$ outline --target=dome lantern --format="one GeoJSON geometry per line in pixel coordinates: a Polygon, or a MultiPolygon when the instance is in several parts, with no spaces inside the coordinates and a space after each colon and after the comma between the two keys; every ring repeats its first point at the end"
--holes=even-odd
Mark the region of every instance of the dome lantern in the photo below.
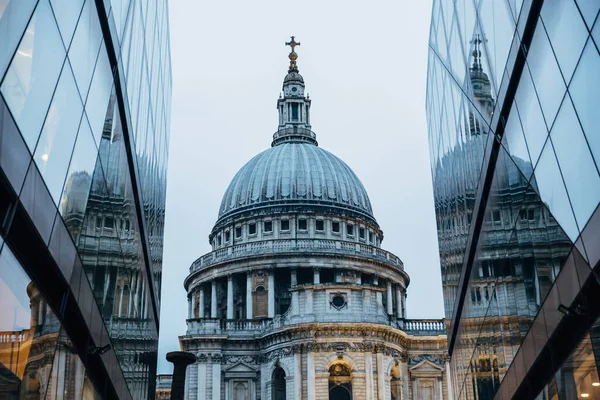
{"type": "Polygon", "coordinates": [[[285,142],[305,142],[317,145],[316,136],[314,132],[312,132],[310,122],[310,111],[311,101],[304,93],[305,86],[303,77],[299,73],[297,62],[298,55],[295,51],[295,47],[301,44],[295,41],[295,37],[291,35],[291,41],[284,43],[292,48],[288,56],[290,60],[288,72],[284,79],[283,86],[283,95],[278,99],[277,106],[279,117],[278,131],[273,136],[272,147],[285,142]]]}

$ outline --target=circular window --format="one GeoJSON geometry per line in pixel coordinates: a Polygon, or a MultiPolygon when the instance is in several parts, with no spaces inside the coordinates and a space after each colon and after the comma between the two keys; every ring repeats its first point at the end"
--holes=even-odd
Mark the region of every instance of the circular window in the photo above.
{"type": "Polygon", "coordinates": [[[341,295],[337,294],[335,295],[334,295],[331,301],[331,304],[335,307],[339,309],[343,307],[346,303],[346,301],[344,297],[341,295]]]}
{"type": "Polygon", "coordinates": [[[291,91],[292,90],[294,92],[298,91],[297,90],[297,88],[296,87],[292,87],[291,91]]]}

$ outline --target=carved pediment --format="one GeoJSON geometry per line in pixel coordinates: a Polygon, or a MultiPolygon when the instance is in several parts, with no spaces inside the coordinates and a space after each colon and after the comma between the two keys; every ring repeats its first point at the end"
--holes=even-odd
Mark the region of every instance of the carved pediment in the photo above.
{"type": "Polygon", "coordinates": [[[414,365],[409,367],[409,370],[414,373],[415,372],[436,371],[436,372],[441,371],[443,371],[443,368],[435,363],[427,359],[423,359],[422,361],[417,364],[414,365]]]}
{"type": "Polygon", "coordinates": [[[224,369],[223,372],[228,373],[248,373],[246,372],[256,373],[257,371],[256,369],[242,362],[238,362],[240,363],[235,364],[224,369]]]}

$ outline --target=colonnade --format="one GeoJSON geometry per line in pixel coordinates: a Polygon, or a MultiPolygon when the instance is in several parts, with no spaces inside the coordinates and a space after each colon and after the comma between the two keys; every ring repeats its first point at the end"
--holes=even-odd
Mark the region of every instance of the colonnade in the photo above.
{"type": "MultiPolygon", "coordinates": [[[[260,275],[267,278],[263,283],[254,282],[253,277],[258,271],[249,271],[245,273],[245,297],[244,301],[245,319],[262,318],[266,317],[273,318],[276,313],[275,270],[270,268],[260,275]],[[265,290],[267,297],[267,310],[263,315],[254,315],[254,295],[260,290],[265,290]]],[[[207,283],[196,287],[188,296],[188,319],[197,318],[219,318],[218,308],[217,287],[219,278],[215,278],[210,281],[210,302],[209,313],[205,309],[207,292],[206,288],[207,283]]],[[[387,314],[399,318],[406,318],[406,290],[403,285],[386,279],[385,283],[386,299],[385,305],[387,314]]],[[[321,282],[321,268],[313,268],[312,281],[307,284],[319,285],[324,284],[351,284],[380,287],[378,275],[372,275],[372,281],[364,284],[360,273],[336,269],[333,282],[321,282]],[[351,274],[350,279],[346,274],[351,274]]],[[[235,292],[234,287],[234,274],[228,274],[227,278],[226,291],[226,311],[224,317],[230,320],[236,319],[234,299],[235,292]]],[[[290,268],[290,287],[298,286],[298,278],[297,269],[290,268]]],[[[376,295],[378,303],[384,306],[383,293],[379,290],[376,295]]]]}

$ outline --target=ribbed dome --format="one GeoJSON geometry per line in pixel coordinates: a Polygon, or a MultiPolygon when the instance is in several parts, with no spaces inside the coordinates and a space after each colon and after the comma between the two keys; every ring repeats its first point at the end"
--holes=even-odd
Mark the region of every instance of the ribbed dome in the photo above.
{"type": "Polygon", "coordinates": [[[291,204],[336,206],[364,214],[374,219],[369,198],[366,191],[357,176],[342,160],[330,153],[312,144],[296,142],[280,144],[260,153],[243,166],[233,179],[224,195],[219,212],[219,219],[230,214],[247,209],[279,204],[291,204]]]}

